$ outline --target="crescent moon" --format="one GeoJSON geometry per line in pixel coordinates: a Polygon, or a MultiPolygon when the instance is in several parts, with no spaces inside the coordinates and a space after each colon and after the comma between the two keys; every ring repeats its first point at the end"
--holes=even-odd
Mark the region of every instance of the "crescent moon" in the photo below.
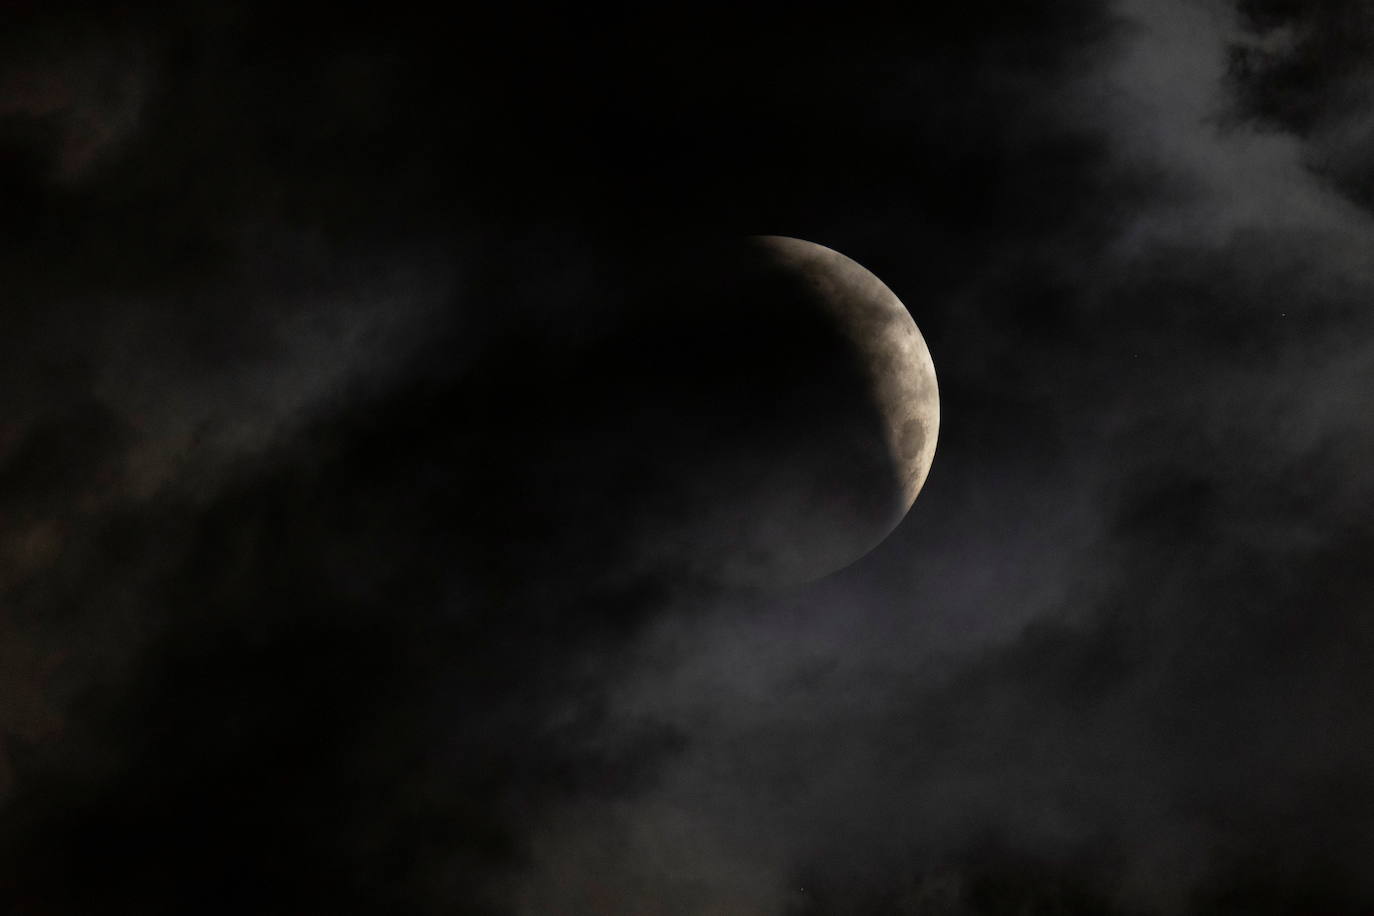
{"type": "Polygon", "coordinates": [[[811,286],[815,300],[823,305],[860,357],[885,426],[884,435],[893,469],[898,469],[901,488],[899,505],[884,536],[907,514],[924,485],[934,458],[939,429],[940,407],[935,367],[925,340],[904,304],[877,276],[849,257],[819,244],[790,237],[767,235],[751,237],[776,264],[803,278],[811,286]]]}

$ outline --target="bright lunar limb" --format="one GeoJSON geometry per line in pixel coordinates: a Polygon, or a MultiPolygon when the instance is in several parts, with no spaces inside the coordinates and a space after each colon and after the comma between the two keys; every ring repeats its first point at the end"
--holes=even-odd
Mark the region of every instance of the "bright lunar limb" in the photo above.
{"type": "Polygon", "coordinates": [[[938,388],[932,357],[923,337],[905,306],[883,282],[859,263],[830,248],[795,238],[768,235],[752,237],[779,266],[804,278],[814,288],[815,300],[828,310],[857,353],[872,385],[872,394],[885,425],[884,435],[892,464],[900,479],[900,502],[893,525],[909,510],[926,480],[936,448],[940,418],[938,388]]]}

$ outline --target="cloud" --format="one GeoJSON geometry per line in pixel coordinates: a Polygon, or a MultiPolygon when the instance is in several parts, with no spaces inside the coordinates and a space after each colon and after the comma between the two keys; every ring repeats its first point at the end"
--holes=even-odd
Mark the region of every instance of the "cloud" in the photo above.
{"type": "MultiPolygon", "coordinates": [[[[1322,16],[1175,3],[1007,12],[944,10],[908,29],[869,14],[749,19],[758,40],[734,46],[708,20],[557,22],[544,33],[500,12],[462,29],[236,11],[147,15],[125,44],[63,38],[17,63],[0,96],[19,156],[4,180],[24,191],[1,216],[10,299],[0,369],[8,400],[0,431],[0,761],[0,901],[76,913],[121,906],[144,912],[917,913],[1294,911],[1301,899],[1334,914],[1368,900],[1368,576],[1368,218],[1352,178],[1325,151],[1357,149],[1358,97],[1297,124],[1292,67],[1320,60],[1322,16]],[[606,480],[611,445],[567,432],[559,375],[616,332],[639,254],[722,228],[812,237],[869,265],[914,310],[939,371],[945,423],[930,480],[905,525],[863,562],[818,584],[775,592],[722,591],[657,575],[625,559],[632,485],[568,492],[561,478],[606,480]],[[1259,49],[1260,65],[1236,66],[1236,45],[1259,49]]],[[[1342,86],[1359,55],[1343,54],[1321,76],[1342,86]]]]}

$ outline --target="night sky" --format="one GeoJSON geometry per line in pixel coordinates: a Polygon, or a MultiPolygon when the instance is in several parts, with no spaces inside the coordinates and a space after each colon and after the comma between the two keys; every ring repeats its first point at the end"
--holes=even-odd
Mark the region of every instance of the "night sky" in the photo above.
{"type": "Polygon", "coordinates": [[[239,914],[554,916],[1336,915],[1374,913],[1374,6],[1356,0],[1147,0],[916,4],[453,4],[444,14],[391,4],[9,2],[0,14],[0,910],[16,916],[239,914]],[[854,257],[898,294],[925,335],[940,378],[941,438],[925,489],[893,535],[857,563],[810,583],[741,586],[700,576],[667,547],[673,513],[726,491],[713,463],[747,451],[790,498],[780,445],[828,426],[806,409],[757,428],[758,378],[777,378],[797,326],[709,309],[710,246],[754,232],[806,238],[854,257]]]}

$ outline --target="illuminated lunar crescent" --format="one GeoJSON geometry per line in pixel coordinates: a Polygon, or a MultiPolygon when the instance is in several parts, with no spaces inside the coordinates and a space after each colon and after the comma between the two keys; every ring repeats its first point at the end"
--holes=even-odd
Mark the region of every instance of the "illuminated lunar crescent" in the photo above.
{"type": "MultiPolygon", "coordinates": [[[[680,534],[692,567],[708,577],[746,585],[775,585],[815,580],[855,562],[884,540],[908,512],[926,480],[936,447],[940,410],[935,370],[926,342],[905,306],[881,280],[854,260],[819,244],[781,236],[754,236],[739,255],[721,256],[722,269],[703,265],[702,314],[718,315],[719,328],[744,353],[709,365],[757,366],[754,371],[726,370],[736,381],[730,386],[715,381],[717,409],[706,416],[719,427],[737,430],[715,458],[698,465],[703,486],[682,515],[690,520],[680,534]],[[737,434],[752,422],[757,433],[737,434]]],[[[716,439],[714,431],[704,428],[690,437],[697,442],[716,439]]]]}

